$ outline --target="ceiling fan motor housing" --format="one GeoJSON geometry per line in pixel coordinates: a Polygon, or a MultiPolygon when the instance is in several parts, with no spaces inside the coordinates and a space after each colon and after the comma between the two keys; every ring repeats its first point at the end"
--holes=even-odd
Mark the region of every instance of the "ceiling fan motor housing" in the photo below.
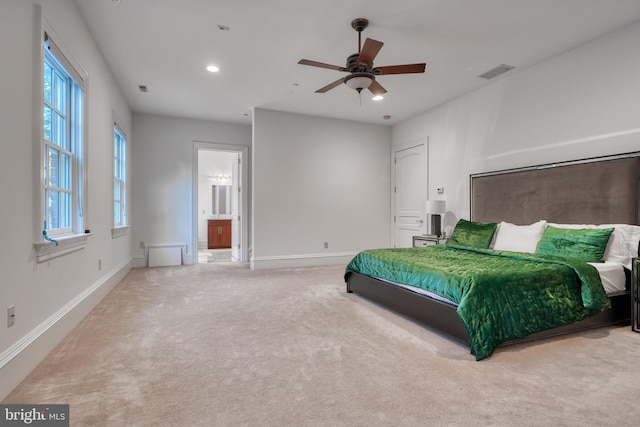
{"type": "Polygon", "coordinates": [[[358,72],[370,72],[373,64],[369,64],[357,62],[360,55],[359,52],[351,55],[347,58],[346,65],[347,70],[351,73],[358,72]]]}

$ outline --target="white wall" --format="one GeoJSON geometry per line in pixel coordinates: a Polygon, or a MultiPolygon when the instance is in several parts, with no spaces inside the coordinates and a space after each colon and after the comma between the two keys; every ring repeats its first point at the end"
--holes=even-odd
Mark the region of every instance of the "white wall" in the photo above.
{"type": "Polygon", "coordinates": [[[85,225],[93,233],[84,249],[40,264],[36,263],[33,243],[41,239],[39,182],[40,130],[42,123],[41,94],[34,90],[39,76],[40,19],[36,1],[23,0],[19,1],[3,1],[0,5],[0,94],[0,121],[2,152],[0,159],[0,193],[2,204],[0,211],[0,233],[3,243],[0,247],[0,375],[0,401],[34,367],[131,268],[131,233],[112,239],[113,119],[115,115],[133,145],[132,119],[131,112],[72,0],[38,0],[47,21],[64,44],[88,73],[87,105],[88,109],[88,202],[85,225]],[[9,305],[15,305],[16,323],[11,329],[6,327],[5,312],[9,305]]]}
{"type": "MultiPolygon", "coordinates": [[[[136,139],[133,149],[135,167],[132,174],[134,198],[133,203],[133,243],[136,266],[146,265],[144,249],[140,248],[140,242],[144,242],[146,246],[173,244],[189,245],[185,258],[185,263],[189,264],[193,262],[193,253],[198,248],[192,248],[193,230],[193,202],[192,198],[193,178],[193,152],[194,142],[204,142],[249,147],[251,143],[251,126],[246,125],[135,113],[133,120],[133,127],[136,139]]],[[[250,164],[244,166],[251,168],[250,164]]]]}
{"type": "Polygon", "coordinates": [[[253,243],[252,266],[256,268],[326,264],[347,262],[360,249],[390,246],[390,151],[391,127],[307,116],[261,109],[255,109],[253,122],[253,243]],[[324,249],[324,241],[329,243],[328,249],[324,249]]]}
{"type": "Polygon", "coordinates": [[[640,22],[558,56],[538,65],[501,78],[485,87],[408,120],[393,127],[393,145],[400,145],[406,142],[429,137],[430,154],[429,193],[435,196],[437,187],[444,186],[449,213],[445,217],[444,226],[451,228],[459,218],[470,218],[469,174],[636,151],[640,151],[640,50],[637,45],[640,38],[640,22]]]}

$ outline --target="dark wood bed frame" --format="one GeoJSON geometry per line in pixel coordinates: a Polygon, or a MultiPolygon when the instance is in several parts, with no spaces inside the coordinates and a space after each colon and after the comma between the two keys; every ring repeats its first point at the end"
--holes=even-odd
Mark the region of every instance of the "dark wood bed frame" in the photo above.
{"type": "MultiPolygon", "coordinates": [[[[471,199],[471,219],[480,222],[494,222],[505,221],[522,225],[530,224],[542,219],[555,223],[592,224],[640,224],[640,152],[621,155],[481,174],[470,175],[471,199]]],[[[470,343],[466,328],[457,313],[455,305],[358,273],[351,273],[347,279],[347,293],[354,293],[426,325],[468,347],[470,343]]],[[[630,292],[631,275],[627,270],[627,290],[609,295],[612,307],[576,323],[532,334],[523,339],[508,341],[504,345],[530,341],[599,327],[630,324],[631,301],[630,292]]]]}

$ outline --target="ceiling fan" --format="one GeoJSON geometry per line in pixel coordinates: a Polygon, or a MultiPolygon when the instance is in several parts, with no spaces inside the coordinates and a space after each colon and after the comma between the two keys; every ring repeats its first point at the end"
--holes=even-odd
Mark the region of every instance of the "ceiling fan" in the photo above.
{"type": "Polygon", "coordinates": [[[373,67],[373,61],[383,46],[382,42],[368,38],[364,41],[364,47],[361,43],[361,33],[368,25],[368,20],[363,18],[353,19],[351,23],[352,28],[358,32],[358,53],[350,55],[347,59],[345,67],[333,65],[315,61],[303,59],[298,62],[298,64],[306,65],[335,70],[350,73],[345,77],[341,78],[327,85],[316,91],[316,93],[324,93],[338,86],[343,83],[360,93],[364,89],[368,89],[375,95],[382,95],[387,92],[382,85],[376,81],[376,76],[383,75],[398,74],[421,73],[425,71],[426,63],[373,67]]]}

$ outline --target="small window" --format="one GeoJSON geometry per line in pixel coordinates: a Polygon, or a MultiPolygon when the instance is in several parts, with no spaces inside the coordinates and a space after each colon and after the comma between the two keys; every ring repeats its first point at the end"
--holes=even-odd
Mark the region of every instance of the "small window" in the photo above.
{"type": "Polygon", "coordinates": [[[61,236],[83,233],[83,187],[82,183],[83,175],[84,129],[85,118],[84,111],[84,80],[52,38],[45,31],[44,42],[43,79],[43,106],[42,159],[43,228],[49,236],[61,236]]]}
{"type": "Polygon", "coordinates": [[[114,227],[123,227],[127,225],[126,182],[126,138],[116,123],[114,126],[114,190],[113,197],[114,219],[114,227]]]}

